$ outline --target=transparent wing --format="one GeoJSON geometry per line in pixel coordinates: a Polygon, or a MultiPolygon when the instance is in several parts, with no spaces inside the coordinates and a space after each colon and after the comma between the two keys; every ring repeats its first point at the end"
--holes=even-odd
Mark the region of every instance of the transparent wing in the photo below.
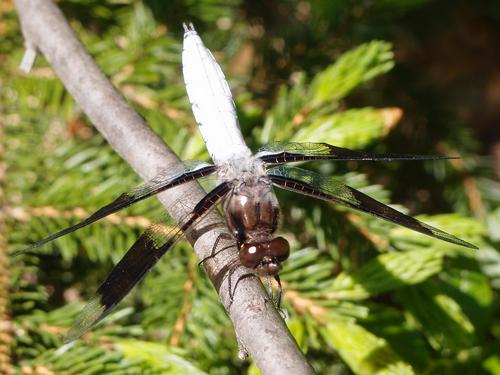
{"type": "Polygon", "coordinates": [[[157,262],[183,235],[192,225],[212,208],[230,189],[230,184],[222,183],[207,194],[181,222],[171,230],[165,231],[160,224],[152,224],[136,241],[99,287],[96,294],[83,309],[76,319],[65,338],[65,342],[69,342],[81,336],[107,315],[129,292],[157,262]]]}
{"type": "Polygon", "coordinates": [[[265,162],[271,164],[280,164],[299,161],[320,160],[354,160],[377,161],[417,160],[429,160],[452,159],[456,157],[426,155],[396,154],[373,154],[361,151],[356,151],[330,145],[326,143],[318,143],[306,142],[302,143],[294,142],[274,142],[264,146],[258,150],[256,156],[265,162]]]}
{"type": "Polygon", "coordinates": [[[274,185],[289,190],[305,195],[340,204],[364,212],[429,236],[434,237],[455,244],[470,248],[477,249],[477,247],[452,235],[424,223],[416,219],[402,213],[328,176],[323,176],[316,173],[298,168],[285,166],[280,166],[269,169],[268,173],[274,185]]]}
{"type": "Polygon", "coordinates": [[[184,167],[173,171],[172,170],[163,172],[158,175],[150,181],[128,192],[122,194],[112,202],[97,211],[82,221],[74,225],[59,231],[37,242],[26,248],[16,251],[11,255],[16,256],[28,252],[60,237],[66,235],[84,227],[96,221],[142,200],[150,197],[161,192],[184,183],[190,181],[210,175],[216,171],[216,167],[212,165],[199,161],[189,161],[184,163],[184,167]]]}

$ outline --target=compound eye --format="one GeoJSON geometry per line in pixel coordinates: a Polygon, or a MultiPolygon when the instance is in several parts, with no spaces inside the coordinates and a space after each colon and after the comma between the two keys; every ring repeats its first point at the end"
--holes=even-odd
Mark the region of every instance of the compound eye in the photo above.
{"type": "Polygon", "coordinates": [[[289,244],[287,240],[282,237],[276,237],[269,242],[270,255],[275,258],[280,262],[282,262],[286,260],[289,256],[289,244]]]}
{"type": "Polygon", "coordinates": [[[263,243],[244,243],[241,247],[239,253],[240,262],[241,262],[243,266],[250,268],[254,268],[261,263],[266,251],[266,245],[263,243]]]}

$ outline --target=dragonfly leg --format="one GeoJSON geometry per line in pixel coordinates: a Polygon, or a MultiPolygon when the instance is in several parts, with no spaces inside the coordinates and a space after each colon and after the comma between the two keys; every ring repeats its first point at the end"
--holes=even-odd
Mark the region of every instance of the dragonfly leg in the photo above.
{"type": "Polygon", "coordinates": [[[235,268],[233,268],[229,271],[228,276],[228,288],[230,300],[230,304],[229,305],[231,306],[234,300],[234,291],[232,288],[232,276],[235,270],[235,268]]]}
{"type": "Polygon", "coordinates": [[[267,276],[266,278],[265,276],[266,281],[267,293],[270,300],[274,303],[274,296],[272,284],[272,280],[271,276],[267,276]]]}
{"type": "Polygon", "coordinates": [[[283,291],[280,278],[278,274],[277,274],[273,276],[278,285],[278,289],[276,297],[276,300],[274,297],[274,293],[271,276],[266,276],[266,280],[268,295],[270,299],[275,305],[278,310],[280,310],[281,302],[283,291]]]}
{"type": "Polygon", "coordinates": [[[276,307],[280,310],[283,291],[280,278],[278,274],[277,273],[274,277],[278,285],[278,290],[276,302],[276,307]]]}
{"type": "Polygon", "coordinates": [[[236,270],[240,265],[236,266],[238,267],[234,267],[229,271],[228,276],[228,287],[230,299],[230,303],[229,307],[233,303],[236,290],[239,282],[244,279],[250,277],[254,277],[256,276],[254,272],[249,272],[239,276],[233,288],[232,283],[232,276],[236,270]]]}
{"type": "Polygon", "coordinates": [[[226,232],[221,232],[217,237],[212,248],[210,255],[209,255],[201,260],[198,264],[199,268],[206,260],[213,258],[223,251],[224,251],[232,247],[232,245],[225,246],[220,249],[216,251],[220,241],[224,239],[229,240],[229,241],[234,239],[230,234],[226,232]]]}
{"type": "Polygon", "coordinates": [[[288,319],[288,315],[286,310],[281,308],[281,304],[283,293],[283,289],[282,287],[280,278],[278,274],[277,273],[274,277],[278,285],[278,289],[276,303],[276,307],[283,320],[287,320],[288,319]]]}
{"type": "Polygon", "coordinates": [[[238,352],[238,358],[243,361],[244,360],[246,360],[249,356],[248,350],[238,337],[237,336],[238,352]]]}

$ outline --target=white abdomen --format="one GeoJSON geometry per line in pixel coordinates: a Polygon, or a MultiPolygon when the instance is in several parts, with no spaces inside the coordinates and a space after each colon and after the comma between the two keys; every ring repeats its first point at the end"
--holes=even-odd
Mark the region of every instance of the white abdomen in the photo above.
{"type": "Polygon", "coordinates": [[[251,152],[245,143],[240,130],[235,107],[230,90],[223,73],[211,53],[205,46],[193,27],[184,25],[185,30],[182,57],[184,79],[187,92],[195,118],[209,153],[216,164],[220,164],[235,155],[250,156],[251,152]]]}

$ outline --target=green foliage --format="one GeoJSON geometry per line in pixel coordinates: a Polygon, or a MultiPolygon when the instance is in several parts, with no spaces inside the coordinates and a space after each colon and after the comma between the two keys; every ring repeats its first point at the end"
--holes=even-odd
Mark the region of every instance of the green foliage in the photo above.
{"type": "MultiPolygon", "coordinates": [[[[442,144],[467,157],[461,166],[445,161],[411,164],[318,163],[306,166],[331,175],[383,202],[391,203],[391,192],[401,202],[411,195],[413,213],[423,212],[415,188],[428,193],[432,212],[459,212],[421,216],[421,220],[480,246],[478,251],[465,250],[356,212],[280,191],[283,224],[281,230],[292,245],[292,255],[283,268],[284,302],[288,326],[317,373],[395,374],[500,373],[499,341],[500,239],[500,186],[482,160],[474,157],[477,148],[468,132],[455,123],[451,128],[436,129],[428,142],[421,142],[423,153],[436,152],[442,144]],[[482,212],[470,208],[470,185],[475,186],[482,212]],[[417,186],[405,180],[408,172],[419,179],[417,186]]],[[[193,20],[229,78],[247,141],[255,148],[272,140],[321,141],[354,149],[385,147],[389,132],[395,127],[402,109],[380,107],[376,76],[386,75],[394,65],[392,44],[379,40],[355,42],[360,30],[345,29],[345,36],[332,32],[353,7],[349,2],[313,1],[308,26],[296,29],[310,38],[299,69],[288,72],[286,84],[270,83],[267,95],[253,93],[263,77],[279,77],[283,70],[265,60],[270,50],[253,49],[253,55],[242,61],[249,44],[282,39],[286,48],[280,54],[292,60],[294,34],[289,30],[281,35],[262,33],[240,1],[115,1],[70,1],[58,2],[100,67],[153,128],[183,159],[208,158],[190,110],[180,72],[182,17],[193,20]],[[264,73],[258,69],[258,61],[265,61],[264,73]],[[244,62],[253,68],[237,70],[244,62]]],[[[81,308],[146,225],[160,217],[166,225],[173,224],[162,216],[163,209],[153,198],[42,249],[40,256],[28,255],[11,260],[10,303],[14,333],[12,347],[14,367],[27,373],[35,369],[71,374],[258,373],[255,365],[237,360],[238,349],[231,324],[189,245],[180,242],[115,311],[80,340],[63,346],[62,337],[81,308]]],[[[25,76],[16,69],[22,55],[22,40],[14,11],[0,7],[5,16],[0,23],[0,125],[3,129],[4,160],[8,167],[5,187],[9,250],[14,251],[80,219],[141,182],[92,127],[42,57],[31,74],[25,76]]],[[[425,1],[383,1],[375,10],[385,9],[391,15],[427,5],[425,1]]],[[[306,2],[290,1],[295,16],[306,2]]],[[[407,152],[408,144],[400,144],[390,152],[407,152]]],[[[265,9],[255,8],[254,13],[267,16],[265,9]]],[[[282,61],[283,66],[296,67],[296,62],[282,61]]],[[[388,106],[398,102],[391,100],[381,101],[388,106]]]]}
{"type": "Polygon", "coordinates": [[[389,43],[381,41],[372,41],[343,54],[335,63],[316,76],[312,83],[312,89],[314,93],[312,101],[314,108],[333,101],[337,101],[343,98],[358,86],[390,70],[394,65],[392,47],[389,43]]]}
{"type": "Polygon", "coordinates": [[[398,253],[390,253],[381,255],[370,261],[359,269],[351,274],[341,272],[335,279],[332,286],[332,292],[329,297],[333,299],[348,300],[361,300],[408,285],[418,284],[439,272],[443,269],[443,253],[436,251],[432,252],[428,251],[416,250],[398,253]]]}
{"type": "Polygon", "coordinates": [[[338,146],[360,148],[381,137],[389,126],[384,120],[384,111],[370,108],[355,109],[339,112],[335,111],[339,105],[339,100],[343,98],[351,91],[365,82],[390,70],[393,66],[391,45],[385,42],[373,41],[345,53],[337,61],[315,76],[310,84],[306,86],[305,77],[299,74],[293,87],[289,89],[283,86],[273,108],[269,113],[259,138],[261,143],[267,143],[274,140],[317,141],[329,142],[338,146]]]}
{"type": "Polygon", "coordinates": [[[415,373],[412,369],[410,365],[402,361],[385,340],[372,334],[362,327],[356,324],[351,320],[337,320],[333,318],[322,331],[323,336],[327,344],[334,348],[338,348],[339,354],[346,362],[353,371],[358,374],[375,374],[379,375],[392,374],[405,374],[409,375],[415,373]]]}

